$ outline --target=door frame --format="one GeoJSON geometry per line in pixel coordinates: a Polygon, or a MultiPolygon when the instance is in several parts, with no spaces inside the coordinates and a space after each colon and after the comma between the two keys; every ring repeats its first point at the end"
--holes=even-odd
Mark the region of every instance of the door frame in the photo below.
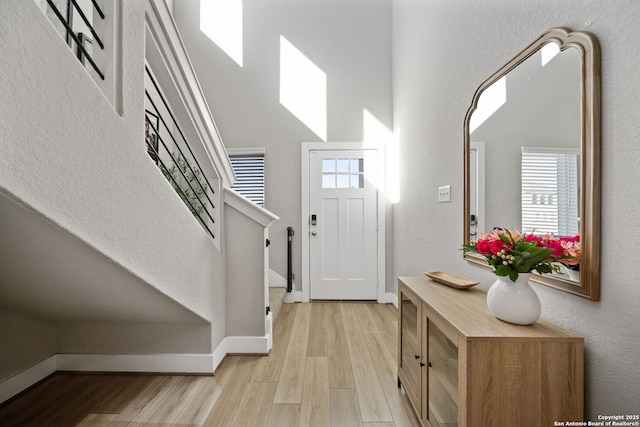
{"type": "MultiPolygon", "coordinates": [[[[485,191],[486,187],[485,174],[486,163],[485,154],[485,141],[470,141],[470,151],[476,151],[475,175],[476,193],[476,205],[475,209],[478,220],[477,218],[476,232],[489,232],[486,227],[485,220],[485,204],[486,198],[485,191]]],[[[475,237],[478,238],[479,234],[475,237]]]]}
{"type": "Polygon", "coordinates": [[[310,242],[309,205],[310,200],[309,187],[309,164],[311,151],[368,150],[375,150],[377,154],[378,166],[377,178],[379,185],[377,189],[378,193],[377,204],[377,302],[382,303],[388,302],[386,296],[386,226],[385,207],[386,203],[385,188],[386,181],[384,148],[382,144],[363,142],[326,143],[322,142],[307,142],[301,144],[302,197],[301,216],[302,278],[302,302],[310,302],[310,273],[309,246],[310,242]]]}

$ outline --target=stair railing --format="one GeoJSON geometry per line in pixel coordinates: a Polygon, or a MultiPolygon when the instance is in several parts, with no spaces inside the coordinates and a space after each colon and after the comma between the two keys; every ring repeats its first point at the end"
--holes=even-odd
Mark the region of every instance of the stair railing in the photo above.
{"type": "Polygon", "coordinates": [[[213,212],[215,206],[209,194],[214,194],[214,188],[211,184],[186,138],[150,68],[145,64],[146,76],[151,85],[145,85],[145,94],[150,108],[145,111],[145,138],[148,153],[194,216],[201,224],[211,237],[215,237],[210,225],[215,223],[213,212]]]}

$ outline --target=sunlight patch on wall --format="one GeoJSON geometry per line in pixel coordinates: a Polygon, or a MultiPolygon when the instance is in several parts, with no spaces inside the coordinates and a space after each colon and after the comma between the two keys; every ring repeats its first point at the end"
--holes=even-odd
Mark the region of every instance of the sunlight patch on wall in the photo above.
{"type": "Polygon", "coordinates": [[[363,141],[366,142],[381,144],[387,144],[392,138],[392,132],[367,109],[363,109],[363,141]]]}
{"type": "Polygon", "coordinates": [[[473,113],[469,125],[469,132],[471,133],[492,115],[505,103],[507,98],[506,89],[506,76],[493,83],[493,84],[483,91],[478,101],[477,108],[473,113]]]}
{"type": "Polygon", "coordinates": [[[560,49],[559,45],[553,42],[551,42],[544,45],[541,49],[541,65],[544,66],[554,57],[559,53],[560,53],[560,49]]]}
{"type": "Polygon", "coordinates": [[[200,30],[206,35],[231,58],[241,67],[243,66],[243,5],[242,0],[201,0],[200,5],[200,30]]]}
{"type": "Polygon", "coordinates": [[[282,35],[280,41],[280,103],[286,108],[319,137],[325,142],[327,137],[327,78],[325,73],[282,35]]]}
{"type": "Polygon", "coordinates": [[[384,191],[387,199],[392,203],[397,203],[399,200],[399,147],[397,135],[390,130],[369,111],[363,108],[363,140],[366,145],[377,145],[384,148],[386,171],[386,182],[376,184],[377,188],[384,191]]]}
{"type": "Polygon", "coordinates": [[[386,194],[387,200],[394,205],[400,201],[400,159],[399,149],[400,133],[399,127],[394,133],[392,138],[386,146],[386,194]]]}

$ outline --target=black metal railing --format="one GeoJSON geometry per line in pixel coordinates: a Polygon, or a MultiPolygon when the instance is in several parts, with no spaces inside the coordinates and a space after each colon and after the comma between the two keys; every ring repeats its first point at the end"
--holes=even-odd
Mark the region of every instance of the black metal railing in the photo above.
{"type": "Polygon", "coordinates": [[[214,194],[214,190],[204,172],[174,115],[149,67],[145,65],[146,76],[151,85],[145,84],[145,94],[150,108],[145,110],[145,140],[147,152],[162,172],[188,208],[210,235],[215,238],[207,219],[214,225],[215,221],[212,213],[215,207],[209,193],[214,194]],[[168,125],[161,111],[165,113],[170,121],[168,125]],[[172,144],[174,148],[170,149],[168,144],[172,144]]]}
{"type": "Polygon", "coordinates": [[[294,234],[294,230],[292,227],[288,227],[287,230],[288,241],[287,246],[287,292],[292,292],[293,288],[293,270],[292,247],[292,243],[294,234]]]}
{"type": "MultiPolygon", "coordinates": [[[[73,49],[73,42],[77,47],[77,55],[79,59],[84,65],[85,58],[101,79],[105,79],[104,73],[100,70],[92,56],[86,47],[89,44],[97,43],[100,49],[104,49],[104,44],[94,28],[92,20],[90,20],[85,12],[78,4],[75,0],[67,0],[66,9],[66,18],[56,5],[54,0],[47,0],[48,5],[65,28],[67,44],[73,49]],[[88,35],[74,29],[74,17],[77,14],[81,19],[93,38],[90,38],[88,35]]],[[[92,15],[94,10],[101,19],[105,19],[105,15],[95,0],[91,0],[93,6],[92,15]]]]}

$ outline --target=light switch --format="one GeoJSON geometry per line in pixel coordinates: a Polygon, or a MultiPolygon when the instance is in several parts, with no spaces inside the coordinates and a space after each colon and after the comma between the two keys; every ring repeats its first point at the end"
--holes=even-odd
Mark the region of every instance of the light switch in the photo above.
{"type": "Polygon", "coordinates": [[[450,202],[451,200],[450,189],[450,185],[445,185],[447,186],[440,186],[438,190],[438,201],[439,203],[450,202]]]}

